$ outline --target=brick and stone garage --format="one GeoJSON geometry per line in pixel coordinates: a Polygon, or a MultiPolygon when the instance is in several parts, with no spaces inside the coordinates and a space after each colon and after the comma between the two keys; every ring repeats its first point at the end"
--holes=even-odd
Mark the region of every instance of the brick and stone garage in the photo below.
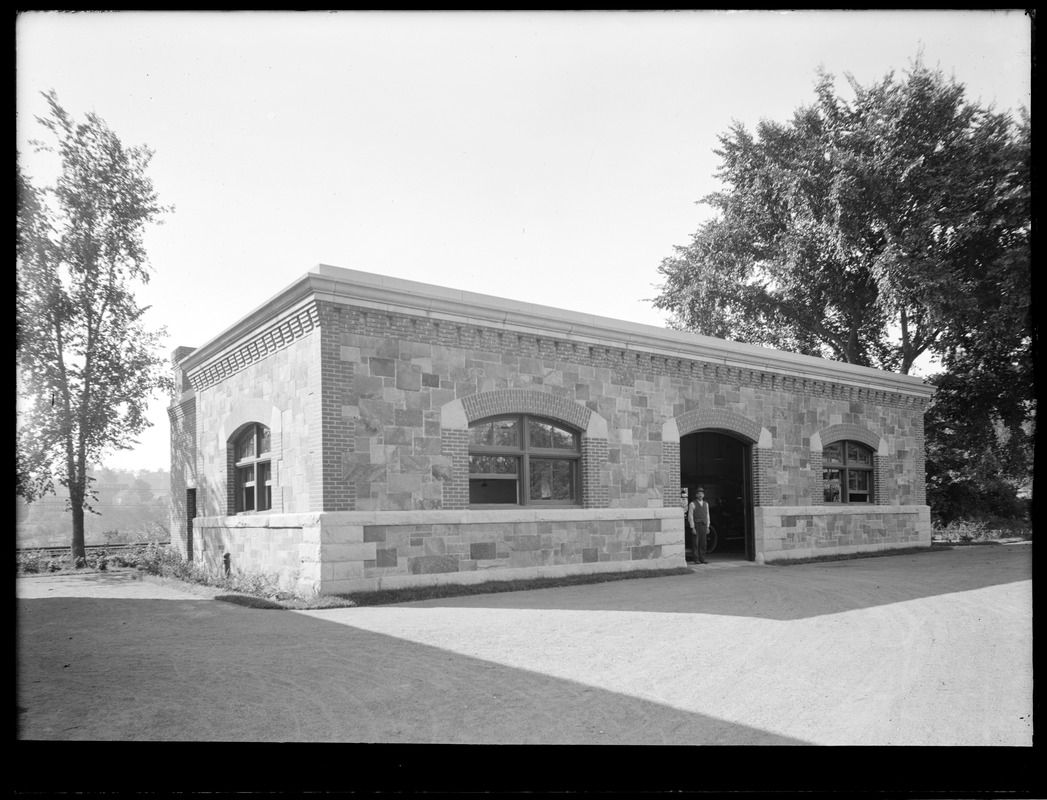
{"type": "Polygon", "coordinates": [[[183,347],[173,353],[178,395],[171,406],[173,542],[185,555],[210,567],[275,573],[298,590],[331,594],[404,586],[673,567],[685,565],[683,505],[700,484],[710,504],[718,557],[766,561],[814,555],[930,545],[930,512],[925,503],[923,417],[932,390],[918,378],[321,264],[198,349],[183,347]]]}

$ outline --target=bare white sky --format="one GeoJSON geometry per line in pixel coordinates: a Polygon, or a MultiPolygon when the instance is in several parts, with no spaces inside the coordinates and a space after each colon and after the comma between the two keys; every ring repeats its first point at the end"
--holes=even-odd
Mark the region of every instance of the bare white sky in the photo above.
{"type": "MultiPolygon", "coordinates": [[[[716,188],[717,138],[736,119],[751,127],[762,118],[785,121],[798,106],[812,102],[817,66],[866,84],[905,68],[922,48],[924,62],[956,76],[971,96],[1002,111],[1030,105],[1030,23],[1022,11],[676,12],[196,12],[24,13],[17,20],[17,141],[27,172],[39,183],[50,180],[52,165],[32,155],[25,142],[44,133],[34,118],[47,112],[40,92],[55,89],[64,108],[78,118],[92,109],[129,145],[146,144],[156,152],[150,171],[161,200],[177,209],[146,237],[155,277],[139,294],[153,327],[168,327],[168,348],[202,345],[319,262],[654,325],[663,325],[666,317],[652,307],[660,261],[688,241],[708,212],[695,202],[716,188]]],[[[168,466],[167,398],[155,402],[140,448],[105,460],[113,468],[150,469],[168,466]]]]}

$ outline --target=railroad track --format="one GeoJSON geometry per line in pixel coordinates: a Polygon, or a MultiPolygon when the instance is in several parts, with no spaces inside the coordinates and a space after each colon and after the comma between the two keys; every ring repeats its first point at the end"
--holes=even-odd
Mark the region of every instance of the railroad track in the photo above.
{"type": "MultiPolygon", "coordinates": [[[[131,549],[149,544],[158,544],[164,546],[169,546],[169,542],[157,543],[116,544],[100,545],[86,545],[85,550],[87,554],[96,553],[103,550],[110,552],[117,552],[131,549]]],[[[16,554],[41,552],[50,557],[58,556],[69,555],[71,551],[71,546],[65,546],[33,547],[22,547],[16,548],[16,554]]]]}

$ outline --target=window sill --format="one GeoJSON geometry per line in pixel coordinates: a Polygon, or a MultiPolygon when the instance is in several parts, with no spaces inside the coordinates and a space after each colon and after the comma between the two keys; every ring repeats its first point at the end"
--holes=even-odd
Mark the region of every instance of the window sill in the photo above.
{"type": "Polygon", "coordinates": [[[579,503],[569,503],[565,504],[553,503],[532,503],[527,505],[519,504],[469,504],[469,510],[513,510],[558,509],[581,509],[584,507],[579,503]]]}

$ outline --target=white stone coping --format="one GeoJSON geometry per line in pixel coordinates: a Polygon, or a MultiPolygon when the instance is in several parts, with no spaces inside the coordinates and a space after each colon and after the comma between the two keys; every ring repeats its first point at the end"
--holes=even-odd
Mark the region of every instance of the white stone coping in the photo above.
{"type": "Polygon", "coordinates": [[[425,510],[401,511],[310,512],[283,514],[198,517],[193,520],[194,529],[215,528],[297,528],[327,525],[375,526],[382,525],[432,525],[555,522],[559,521],[574,522],[622,520],[674,519],[683,515],[682,507],[577,509],[571,508],[532,508],[485,510],[425,510]]]}
{"type": "Polygon", "coordinates": [[[465,324],[481,325],[537,335],[555,336],[593,345],[628,349],[737,368],[756,370],[926,398],[935,390],[921,378],[643,324],[528,303],[360,271],[320,264],[179,362],[183,370],[191,370],[216,358],[251,332],[267,326],[303,302],[318,299],[390,312],[418,315],[465,324]]]}

